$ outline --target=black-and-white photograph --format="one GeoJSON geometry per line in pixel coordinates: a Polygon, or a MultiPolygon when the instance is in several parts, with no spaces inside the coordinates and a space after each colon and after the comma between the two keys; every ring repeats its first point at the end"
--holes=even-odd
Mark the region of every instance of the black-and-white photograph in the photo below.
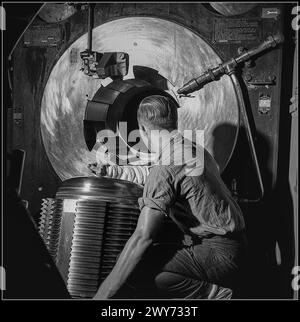
{"type": "Polygon", "coordinates": [[[300,7],[297,2],[19,2],[0,3],[2,72],[2,188],[0,285],[2,302],[26,300],[91,301],[98,304],[98,317],[122,317],[128,320],[146,317],[199,317],[201,304],[208,301],[234,302],[260,300],[298,301],[300,267],[298,261],[298,41],[300,7]],[[133,303],[140,300],[147,304],[136,310],[133,303]],[[123,303],[122,310],[113,303],[123,303]]]}

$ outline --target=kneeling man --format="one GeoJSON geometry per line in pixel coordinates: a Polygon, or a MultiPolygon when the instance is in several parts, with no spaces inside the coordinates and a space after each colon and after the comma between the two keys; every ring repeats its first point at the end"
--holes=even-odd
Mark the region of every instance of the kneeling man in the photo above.
{"type": "Polygon", "coordinates": [[[121,253],[114,268],[99,288],[94,299],[120,298],[128,285],[144,298],[182,298],[191,299],[210,298],[212,293],[222,293],[232,287],[239,273],[245,249],[245,223],[240,209],[222,180],[215,160],[204,148],[185,138],[177,131],[177,105],[175,101],[164,96],[155,95],[145,98],[140,104],[137,116],[142,139],[156,156],[156,160],[146,180],[142,197],[139,201],[141,211],[136,229],[121,253]],[[167,243],[160,243],[158,235],[167,220],[172,221],[185,238],[183,243],[179,244],[176,237],[167,243]],[[145,287],[149,285],[149,292],[139,293],[139,289],[145,287]],[[154,294],[150,290],[152,286],[154,294]]]}

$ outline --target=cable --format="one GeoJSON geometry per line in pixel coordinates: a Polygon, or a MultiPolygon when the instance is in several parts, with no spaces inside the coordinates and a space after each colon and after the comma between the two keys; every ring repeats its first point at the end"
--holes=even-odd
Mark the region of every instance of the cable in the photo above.
{"type": "Polygon", "coordinates": [[[19,42],[22,38],[25,33],[36,17],[47,3],[44,3],[32,18],[25,29],[24,30],[18,39],[10,52],[8,56],[8,65],[9,67],[7,71],[8,73],[8,81],[10,90],[12,93],[12,84],[10,72],[10,64],[12,56],[13,53],[19,42]]]}
{"type": "Polygon", "coordinates": [[[258,180],[259,181],[260,195],[258,199],[251,200],[245,199],[241,199],[241,201],[248,202],[257,202],[261,200],[263,198],[264,194],[264,187],[261,174],[257,157],[254,143],[248,118],[246,108],[244,102],[242,90],[236,75],[234,74],[236,73],[232,73],[229,75],[234,85],[235,92],[238,99],[239,108],[243,118],[243,121],[245,125],[247,138],[250,145],[251,154],[254,164],[258,180]]]}
{"type": "Polygon", "coordinates": [[[23,36],[24,34],[32,23],[36,17],[47,3],[44,3],[36,13],[30,21],[25,29],[22,33],[13,47],[13,48],[10,53],[8,57],[9,62],[11,59],[11,57],[17,45],[23,36]]]}

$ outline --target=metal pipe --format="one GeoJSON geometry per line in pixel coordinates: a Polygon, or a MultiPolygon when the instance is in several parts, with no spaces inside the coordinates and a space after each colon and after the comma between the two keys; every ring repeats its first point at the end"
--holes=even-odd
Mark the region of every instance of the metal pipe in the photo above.
{"type": "Polygon", "coordinates": [[[248,50],[236,58],[233,58],[226,62],[220,64],[216,67],[208,70],[204,73],[196,78],[192,79],[178,90],[177,93],[182,95],[186,95],[200,89],[206,84],[215,80],[222,75],[226,74],[230,76],[233,83],[235,92],[238,99],[240,111],[243,118],[247,137],[250,147],[251,154],[258,180],[259,181],[260,197],[255,200],[242,200],[249,202],[258,202],[264,195],[264,187],[262,178],[256,153],[255,147],[246,109],[244,102],[242,90],[235,73],[237,65],[248,60],[252,57],[269,48],[274,47],[284,41],[284,38],[282,34],[276,34],[278,35],[269,36],[263,43],[258,46],[248,50]]]}
{"type": "Polygon", "coordinates": [[[91,52],[92,50],[92,36],[93,24],[94,8],[94,4],[89,3],[88,8],[88,37],[87,50],[91,52]]]}
{"type": "Polygon", "coordinates": [[[248,50],[240,56],[236,58],[237,63],[245,62],[245,61],[250,59],[252,57],[264,51],[269,48],[274,47],[278,44],[282,43],[284,40],[284,39],[283,35],[279,34],[275,35],[272,35],[268,37],[267,38],[263,43],[258,46],[248,50]]]}
{"type": "Polygon", "coordinates": [[[264,195],[264,187],[260,169],[258,161],[255,147],[248,118],[246,108],[244,102],[242,90],[238,80],[237,77],[234,72],[230,74],[231,79],[234,85],[235,90],[238,100],[238,102],[241,114],[242,114],[243,120],[245,126],[247,138],[250,146],[251,156],[253,160],[257,177],[259,182],[260,194],[259,198],[254,200],[241,200],[243,201],[252,202],[256,202],[262,199],[264,195]]]}
{"type": "Polygon", "coordinates": [[[226,73],[228,73],[228,69],[233,70],[231,69],[235,67],[239,64],[248,60],[252,57],[269,48],[274,47],[278,44],[284,42],[284,37],[280,34],[276,34],[278,35],[269,36],[263,43],[258,46],[246,51],[241,55],[236,58],[233,58],[226,62],[221,64],[215,68],[209,69],[204,73],[196,78],[191,80],[180,88],[177,93],[181,95],[186,95],[200,89],[206,84],[212,81],[216,80],[216,78],[226,73]]]}

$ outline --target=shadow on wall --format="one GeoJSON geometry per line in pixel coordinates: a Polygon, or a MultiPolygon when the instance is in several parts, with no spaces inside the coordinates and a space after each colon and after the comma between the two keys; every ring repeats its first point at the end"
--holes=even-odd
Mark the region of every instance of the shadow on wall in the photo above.
{"type": "MultiPolygon", "coordinates": [[[[263,134],[257,132],[256,149],[265,189],[265,196],[261,201],[254,203],[241,203],[246,225],[249,246],[246,266],[241,282],[241,287],[236,297],[241,298],[263,299],[270,298],[291,298],[293,292],[291,288],[291,271],[294,264],[293,217],[292,201],[288,184],[288,172],[278,180],[274,188],[272,189],[273,174],[270,170],[268,164],[273,153],[271,143],[263,134]]],[[[236,180],[239,197],[249,199],[256,199],[258,195],[258,182],[254,169],[245,131],[241,126],[235,150],[229,163],[222,176],[227,185],[231,187],[232,179],[236,180]]],[[[236,130],[231,124],[223,124],[216,128],[213,134],[214,138],[214,153],[218,156],[218,151],[222,151],[222,139],[220,135],[226,133],[231,133],[236,130]]]]}

